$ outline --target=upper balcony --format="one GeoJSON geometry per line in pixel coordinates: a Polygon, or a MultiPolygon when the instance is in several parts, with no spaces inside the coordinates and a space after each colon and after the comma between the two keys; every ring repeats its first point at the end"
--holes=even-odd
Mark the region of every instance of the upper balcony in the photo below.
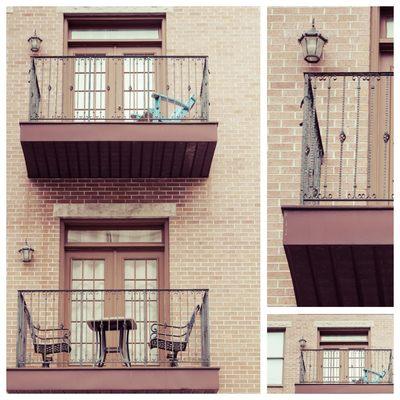
{"type": "Polygon", "coordinates": [[[393,362],[391,349],[377,349],[355,348],[344,349],[338,348],[327,348],[325,349],[308,349],[302,350],[299,359],[300,363],[299,380],[295,388],[295,393],[393,393],[393,372],[392,368],[393,362]]]}
{"type": "Polygon", "coordinates": [[[208,58],[204,56],[126,56],[80,55],[72,56],[32,57],[30,70],[29,109],[29,121],[20,122],[20,137],[29,178],[208,178],[217,141],[217,123],[209,121],[209,75],[208,58]]]}
{"type": "Polygon", "coordinates": [[[283,241],[291,273],[298,306],[393,306],[393,95],[393,72],[325,72],[321,73],[306,73],[304,79],[303,119],[302,128],[300,206],[282,206],[284,225],[283,241]]]}
{"type": "Polygon", "coordinates": [[[300,200],[302,204],[323,204],[338,205],[344,202],[348,205],[389,204],[393,203],[393,72],[358,72],[336,73],[305,73],[305,95],[302,103],[303,113],[303,129],[301,179],[300,200]]]}
{"type": "MultiPolygon", "coordinates": [[[[9,368],[7,372],[7,386],[9,392],[191,392],[217,392],[219,383],[218,368],[211,367],[208,309],[208,289],[85,289],[81,290],[26,290],[18,292],[18,303],[16,349],[16,368],[9,368]]],[[[102,287],[102,282],[96,281],[89,287],[102,287]]]]}

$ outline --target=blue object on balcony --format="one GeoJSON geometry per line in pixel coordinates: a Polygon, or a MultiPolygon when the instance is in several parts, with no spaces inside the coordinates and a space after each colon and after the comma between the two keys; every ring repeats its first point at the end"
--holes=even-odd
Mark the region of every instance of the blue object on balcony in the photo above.
{"type": "Polygon", "coordinates": [[[387,372],[386,370],[381,371],[383,372],[378,372],[368,369],[364,369],[364,374],[362,378],[362,382],[368,384],[376,384],[381,383],[387,372]]]}
{"type": "Polygon", "coordinates": [[[153,121],[166,122],[179,122],[187,116],[193,107],[196,102],[196,98],[192,95],[186,103],[169,97],[158,93],[153,93],[152,97],[154,100],[154,104],[153,108],[151,108],[141,116],[132,113],[132,117],[138,120],[145,119],[143,120],[149,119],[153,121]],[[163,116],[161,112],[161,100],[178,106],[169,117],[163,116]]]}

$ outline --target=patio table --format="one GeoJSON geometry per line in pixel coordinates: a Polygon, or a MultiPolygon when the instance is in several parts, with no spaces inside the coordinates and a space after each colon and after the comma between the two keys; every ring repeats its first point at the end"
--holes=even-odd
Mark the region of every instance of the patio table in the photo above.
{"type": "Polygon", "coordinates": [[[104,366],[107,353],[119,353],[121,356],[125,366],[130,367],[131,365],[129,353],[129,331],[138,329],[136,323],[133,319],[115,318],[106,318],[99,320],[91,320],[87,321],[89,328],[96,333],[96,353],[98,357],[95,364],[99,367],[104,366]],[[119,339],[117,347],[107,347],[106,338],[106,331],[119,331],[119,339]]]}

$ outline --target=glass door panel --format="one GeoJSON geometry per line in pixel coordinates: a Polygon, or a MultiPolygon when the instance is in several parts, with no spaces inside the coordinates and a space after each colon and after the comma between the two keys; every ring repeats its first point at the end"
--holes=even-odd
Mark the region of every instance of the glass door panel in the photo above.
{"type": "Polygon", "coordinates": [[[93,352],[95,343],[93,333],[87,325],[87,321],[104,318],[104,293],[96,291],[104,289],[104,272],[105,260],[72,260],[72,282],[71,289],[76,290],[84,290],[82,291],[72,292],[71,299],[71,345],[72,349],[71,356],[71,361],[75,362],[80,361],[87,362],[93,359],[93,352]]]}
{"type": "Polygon", "coordinates": [[[64,101],[69,109],[72,120],[81,121],[103,120],[111,117],[110,112],[110,105],[112,96],[115,96],[115,87],[111,85],[114,74],[112,59],[105,57],[113,54],[113,48],[109,47],[105,47],[93,48],[89,47],[87,48],[73,48],[69,49],[69,55],[72,57],[68,59],[66,72],[68,79],[67,87],[64,88],[65,92],[64,101]]]}
{"type": "Polygon", "coordinates": [[[122,61],[120,68],[116,71],[122,86],[120,86],[121,94],[116,95],[121,102],[120,118],[127,120],[147,119],[147,113],[149,109],[153,107],[154,103],[152,96],[158,86],[157,79],[159,60],[152,57],[160,54],[160,48],[152,47],[139,47],[137,48],[115,48],[115,56],[120,56],[122,61]]]}
{"type": "Polygon", "coordinates": [[[150,337],[152,324],[158,323],[158,292],[151,289],[158,289],[158,259],[124,259],[124,288],[129,290],[125,292],[125,302],[124,306],[126,318],[135,320],[137,328],[132,334],[129,344],[129,351],[135,363],[154,362],[158,362],[158,356],[157,349],[150,350],[147,345],[150,337]]]}
{"type": "Polygon", "coordinates": [[[110,285],[108,276],[111,265],[111,255],[93,254],[77,252],[67,254],[67,265],[69,266],[70,288],[69,301],[67,307],[68,310],[69,328],[71,332],[71,352],[69,356],[70,363],[75,364],[92,364],[96,358],[96,341],[95,332],[89,328],[88,321],[99,320],[107,316],[111,310],[112,306],[104,291],[110,285]]]}
{"type": "Polygon", "coordinates": [[[335,383],[339,382],[340,378],[340,350],[323,350],[322,371],[322,377],[324,383],[335,383]]]}
{"type": "Polygon", "coordinates": [[[74,118],[80,120],[87,121],[93,119],[104,119],[106,115],[106,58],[88,58],[84,57],[80,58],[79,56],[74,59],[75,63],[74,70],[74,118]]]}
{"type": "MultiPolygon", "coordinates": [[[[129,351],[132,362],[136,364],[157,364],[160,360],[159,352],[155,349],[150,350],[148,345],[150,338],[152,324],[159,322],[161,317],[165,312],[168,301],[169,292],[160,292],[156,289],[163,288],[164,277],[162,265],[163,253],[157,251],[141,252],[118,252],[117,261],[117,272],[118,278],[117,285],[125,290],[125,297],[123,301],[118,303],[118,309],[122,310],[122,314],[127,319],[133,319],[136,323],[137,329],[130,332],[129,341],[129,351]]],[[[163,321],[167,321],[165,315],[163,321]]]]}
{"type": "Polygon", "coordinates": [[[145,117],[145,113],[148,109],[153,107],[153,100],[151,96],[155,89],[155,79],[154,58],[147,58],[125,57],[124,59],[123,72],[123,99],[124,105],[123,110],[125,119],[135,119],[145,117]]]}
{"type": "Polygon", "coordinates": [[[363,376],[366,363],[365,360],[366,356],[366,352],[361,349],[357,349],[353,350],[348,350],[348,380],[351,384],[351,382],[358,382],[363,376]]]}

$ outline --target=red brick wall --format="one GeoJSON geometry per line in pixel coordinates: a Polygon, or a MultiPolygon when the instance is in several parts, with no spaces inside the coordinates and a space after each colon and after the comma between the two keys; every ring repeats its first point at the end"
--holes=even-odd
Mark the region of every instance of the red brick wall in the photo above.
{"type": "MultiPolygon", "coordinates": [[[[27,40],[34,27],[43,40],[42,55],[62,55],[63,8],[22,8],[12,7],[7,11],[7,65],[8,69],[7,84],[8,97],[7,108],[7,247],[8,251],[7,270],[8,366],[15,366],[16,310],[16,289],[58,288],[59,260],[59,220],[52,216],[54,203],[107,203],[172,202],[177,204],[177,216],[170,221],[170,287],[210,287],[210,324],[212,365],[221,367],[220,382],[221,392],[258,392],[259,388],[259,227],[259,199],[258,148],[259,131],[258,99],[259,17],[257,8],[167,8],[167,49],[169,54],[204,54],[210,57],[210,93],[211,107],[210,120],[219,122],[218,143],[209,179],[184,179],[162,180],[149,179],[77,180],[28,180],[19,139],[19,121],[28,119],[28,85],[29,53],[27,40]],[[34,262],[25,265],[21,263],[17,252],[26,237],[35,249],[34,262]],[[247,299],[243,303],[236,299],[247,299]]],[[[67,12],[76,11],[93,12],[106,10],[70,8],[67,12]]],[[[136,10],[123,8],[127,12],[136,10]]]]}

